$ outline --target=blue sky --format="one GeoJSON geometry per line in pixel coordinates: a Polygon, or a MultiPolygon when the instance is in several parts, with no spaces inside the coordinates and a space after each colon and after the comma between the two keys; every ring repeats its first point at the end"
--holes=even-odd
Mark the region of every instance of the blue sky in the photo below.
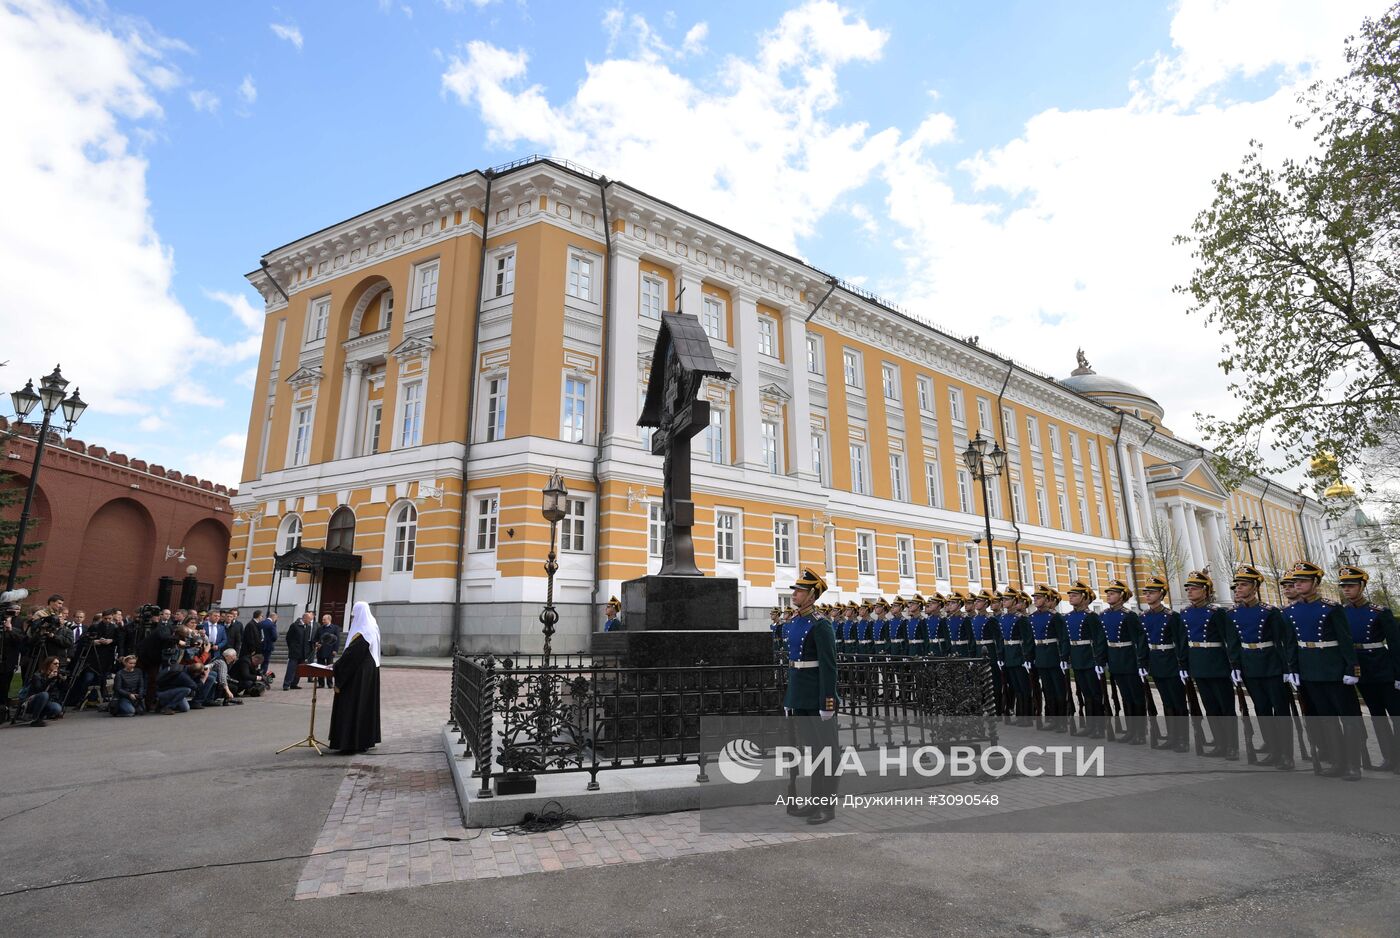
{"type": "Polygon", "coordinates": [[[0,81],[27,92],[0,100],[0,115],[23,143],[0,157],[9,220],[0,220],[0,310],[15,341],[1,374],[8,389],[60,362],[91,403],[77,436],[223,482],[238,481],[261,303],[242,278],[271,247],[453,174],[540,151],[576,160],[790,251],[1053,374],[1067,373],[1080,344],[1100,371],[1133,377],[1161,398],[1176,429],[1192,436],[1191,411],[1229,406],[1213,366],[1219,345],[1169,292],[1190,265],[1170,240],[1209,199],[1209,179],[1236,164],[1250,135],[1287,154],[1307,146],[1286,124],[1300,83],[1339,67],[1342,39],[1376,3],[885,3],[561,4],[459,0],[259,4],[123,3],[66,5],[52,0],[0,2],[0,81]],[[1124,345],[1124,325],[1139,320],[1157,323],[1171,337],[1154,351],[1124,345]]]}

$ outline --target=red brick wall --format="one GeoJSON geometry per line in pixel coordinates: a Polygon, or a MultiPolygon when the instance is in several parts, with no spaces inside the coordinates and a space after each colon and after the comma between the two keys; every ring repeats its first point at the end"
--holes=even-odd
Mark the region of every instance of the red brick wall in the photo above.
{"type": "MultiPolygon", "coordinates": [[[[27,555],[36,561],[22,570],[20,585],[30,590],[29,603],[42,602],[51,592],[63,593],[71,609],[85,609],[89,614],[112,605],[129,610],[156,599],[159,577],[183,578],[187,565],[198,565],[198,580],[215,584],[216,596],[224,579],[231,518],[228,489],[199,479],[70,440],[66,444],[49,440],[31,515],[39,520],[28,537],[45,541],[38,551],[27,555]],[[186,561],[165,558],[165,547],[185,547],[186,561]]],[[[23,487],[28,481],[34,454],[33,439],[10,438],[2,468],[13,475],[9,483],[23,487]]],[[[16,520],[20,511],[17,504],[7,515],[16,520]]]]}

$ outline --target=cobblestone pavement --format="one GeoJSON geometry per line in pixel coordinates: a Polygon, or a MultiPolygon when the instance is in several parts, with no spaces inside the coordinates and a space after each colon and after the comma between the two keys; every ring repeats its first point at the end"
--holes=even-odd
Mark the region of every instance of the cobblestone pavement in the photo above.
{"type": "MultiPolygon", "coordinates": [[[[346,759],[347,771],[295,888],[296,899],[331,897],[437,883],[485,879],[659,860],[806,841],[852,833],[904,832],[981,824],[990,832],[999,823],[1018,827],[1024,818],[1066,818],[1064,832],[1092,830],[1095,808],[1127,804],[1118,796],[1214,783],[1244,773],[1260,773],[1262,783],[1280,774],[1269,769],[1138,747],[1108,745],[1106,777],[1011,778],[988,786],[969,782],[895,794],[995,794],[998,804],[960,812],[903,807],[841,812],[838,822],[818,832],[773,830],[773,807],[682,812],[644,817],[588,820],[549,833],[513,834],[463,827],[446,757],[438,747],[450,682],[449,671],[386,670],[381,673],[384,743],[371,753],[346,759]],[[1040,807],[1080,805],[1078,812],[1035,814],[1040,807]],[[1028,813],[1000,822],[996,819],[1019,811],[1028,813]]],[[[1070,739],[1026,729],[1003,728],[1002,744],[1065,745],[1070,739]]],[[[1298,786],[1337,785],[1302,770],[1291,781],[1298,786]]],[[[1400,789],[1400,778],[1369,776],[1375,784],[1400,789]]],[[[1194,830],[1169,824],[1161,830],[1194,830]]]]}

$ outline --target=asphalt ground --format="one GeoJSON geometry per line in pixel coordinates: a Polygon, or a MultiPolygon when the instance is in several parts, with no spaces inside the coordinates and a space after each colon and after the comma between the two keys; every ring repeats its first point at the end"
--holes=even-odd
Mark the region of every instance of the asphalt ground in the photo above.
{"type": "MultiPolygon", "coordinates": [[[[1015,813],[1002,818],[998,832],[961,833],[956,816],[932,822],[920,833],[853,834],[816,841],[648,862],[407,888],[322,899],[292,900],[298,878],[346,773],[346,761],[298,750],[277,757],[274,750],[306,734],[310,691],[303,690],[198,713],[117,720],[93,712],[73,713],[45,728],[0,727],[0,936],[138,935],[654,935],[700,932],[717,935],[1394,935],[1400,918],[1400,838],[1391,833],[1400,804],[1400,778],[1372,775],[1353,785],[1300,772],[1225,777],[1146,796],[1115,797],[1053,807],[1057,820],[1019,815],[1038,833],[1022,833],[1015,813]],[[1199,833],[1082,833],[1120,829],[1133,811],[1168,817],[1190,812],[1199,833]],[[1336,830],[1302,833],[1279,831],[1281,817],[1311,828],[1317,816],[1343,804],[1336,830]]],[[[397,679],[448,681],[440,671],[385,674],[387,708],[397,679]]],[[[385,759],[407,741],[385,738],[385,759]]]]}

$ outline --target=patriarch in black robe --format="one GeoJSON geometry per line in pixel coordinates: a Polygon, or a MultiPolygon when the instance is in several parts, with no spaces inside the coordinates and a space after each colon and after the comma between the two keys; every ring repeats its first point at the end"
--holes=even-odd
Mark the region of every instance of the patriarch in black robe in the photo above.
{"type": "Polygon", "coordinates": [[[354,604],[349,635],[344,651],[334,665],[335,679],[334,698],[329,735],[329,747],[344,754],[363,752],[380,741],[379,667],[381,660],[380,630],[366,602],[361,601],[354,604]]]}

